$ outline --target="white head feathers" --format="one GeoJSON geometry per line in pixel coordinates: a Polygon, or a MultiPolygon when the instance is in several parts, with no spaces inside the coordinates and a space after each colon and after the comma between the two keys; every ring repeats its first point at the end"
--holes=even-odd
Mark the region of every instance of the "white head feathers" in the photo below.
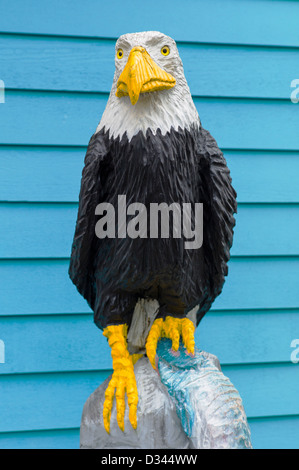
{"type": "Polygon", "coordinates": [[[176,131],[179,127],[186,129],[195,124],[200,125],[199,117],[191,96],[185,77],[183,67],[175,41],[169,37],[159,32],[147,32],[126,34],[121,36],[116,43],[116,51],[121,48],[123,52],[123,58],[115,60],[115,74],[108,102],[96,132],[104,128],[108,131],[110,136],[115,138],[126,133],[129,140],[141,130],[144,134],[150,128],[154,134],[159,128],[164,136],[172,128],[176,131]],[[138,102],[132,106],[129,96],[116,97],[117,82],[127,62],[131,49],[137,46],[144,47],[156,64],[176,79],[176,84],[172,89],[152,91],[140,94],[138,102]],[[168,46],[171,52],[166,56],[162,55],[161,50],[164,46],[168,46]]]}

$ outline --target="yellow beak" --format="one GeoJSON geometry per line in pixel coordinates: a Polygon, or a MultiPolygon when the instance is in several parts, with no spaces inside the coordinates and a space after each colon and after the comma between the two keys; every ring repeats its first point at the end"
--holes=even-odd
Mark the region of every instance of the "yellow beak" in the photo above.
{"type": "Polygon", "coordinates": [[[134,47],[131,51],[126,65],[118,80],[116,95],[118,98],[129,95],[132,105],[136,104],[141,93],[167,89],[174,87],[176,82],[175,78],[170,74],[166,72],[157,65],[143,47],[134,47]]]}

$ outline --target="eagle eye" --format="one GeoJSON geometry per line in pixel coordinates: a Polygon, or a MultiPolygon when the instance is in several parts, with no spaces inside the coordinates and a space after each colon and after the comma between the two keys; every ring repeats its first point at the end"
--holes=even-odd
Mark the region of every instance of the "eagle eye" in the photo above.
{"type": "Polygon", "coordinates": [[[161,49],[161,54],[165,56],[169,55],[170,51],[170,48],[167,46],[163,46],[161,49]]]}
{"type": "Polygon", "coordinates": [[[121,48],[117,50],[117,58],[120,59],[122,58],[124,54],[123,55],[123,51],[121,48]]]}

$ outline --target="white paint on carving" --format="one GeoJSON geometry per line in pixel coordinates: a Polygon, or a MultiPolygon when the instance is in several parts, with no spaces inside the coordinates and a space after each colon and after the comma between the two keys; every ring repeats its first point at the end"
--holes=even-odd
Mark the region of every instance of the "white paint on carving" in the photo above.
{"type": "Polygon", "coordinates": [[[115,73],[111,91],[105,110],[96,132],[104,128],[113,137],[122,137],[126,132],[129,140],[141,130],[145,135],[149,127],[155,135],[159,128],[164,136],[172,128],[190,129],[193,124],[200,126],[200,120],[185,77],[183,67],[175,41],[169,37],[159,32],[150,31],[148,32],[126,34],[120,37],[116,43],[116,50],[122,48],[124,52],[123,59],[115,59],[115,73]],[[144,47],[159,67],[174,76],[176,84],[172,89],[155,91],[141,94],[138,101],[135,105],[131,104],[129,96],[125,96],[120,98],[116,97],[117,81],[125,66],[131,49],[137,46],[144,47]],[[171,53],[167,56],[161,55],[161,49],[164,45],[168,45],[171,53]]]}
{"type": "Polygon", "coordinates": [[[134,311],[129,331],[127,336],[128,344],[128,349],[131,354],[136,353],[145,353],[145,345],[147,337],[154,321],[156,317],[159,312],[159,304],[158,300],[147,298],[149,299],[140,298],[137,302],[134,311]]]}

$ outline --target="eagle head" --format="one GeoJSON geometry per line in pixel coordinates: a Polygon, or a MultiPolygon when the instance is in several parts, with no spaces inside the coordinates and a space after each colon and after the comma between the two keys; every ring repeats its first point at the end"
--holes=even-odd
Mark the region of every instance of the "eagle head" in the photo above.
{"type": "Polygon", "coordinates": [[[199,124],[199,119],[184,73],[183,65],[175,41],[171,38],[157,31],[148,31],[146,32],[124,34],[117,40],[115,48],[115,72],[111,91],[107,105],[97,130],[104,128],[114,137],[121,136],[126,133],[129,140],[141,130],[145,135],[149,128],[154,134],[159,127],[163,135],[172,128],[176,131],[180,126],[183,130],[194,124],[199,124]]]}

